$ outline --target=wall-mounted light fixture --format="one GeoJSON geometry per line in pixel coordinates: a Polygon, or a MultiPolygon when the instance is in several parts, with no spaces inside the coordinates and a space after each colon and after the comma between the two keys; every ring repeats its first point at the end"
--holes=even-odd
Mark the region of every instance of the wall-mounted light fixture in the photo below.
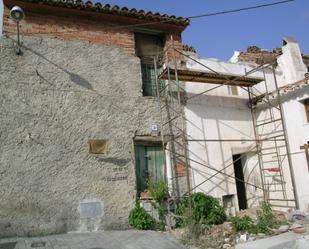
{"type": "Polygon", "coordinates": [[[18,41],[17,42],[18,46],[16,50],[16,54],[19,55],[21,54],[21,51],[20,46],[21,48],[20,40],[19,23],[20,21],[24,19],[25,15],[23,10],[18,6],[15,6],[11,9],[10,14],[11,18],[16,22],[17,26],[17,37],[18,41]]]}

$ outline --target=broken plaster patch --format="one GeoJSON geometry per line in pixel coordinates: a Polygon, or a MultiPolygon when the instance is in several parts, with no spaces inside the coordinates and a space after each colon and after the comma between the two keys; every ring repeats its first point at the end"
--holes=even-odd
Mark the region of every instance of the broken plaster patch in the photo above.
{"type": "Polygon", "coordinates": [[[95,218],[102,217],[103,215],[103,205],[102,201],[95,199],[91,200],[82,200],[79,204],[80,217],[83,218],[95,218]]]}

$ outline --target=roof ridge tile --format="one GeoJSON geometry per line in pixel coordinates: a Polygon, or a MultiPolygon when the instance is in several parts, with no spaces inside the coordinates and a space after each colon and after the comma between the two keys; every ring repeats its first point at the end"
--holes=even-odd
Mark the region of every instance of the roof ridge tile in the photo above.
{"type": "Polygon", "coordinates": [[[142,9],[138,10],[135,8],[121,7],[117,5],[113,6],[109,4],[102,4],[98,2],[94,3],[93,1],[89,0],[85,1],[81,0],[22,0],[20,1],[40,4],[51,5],[59,7],[70,8],[77,9],[83,11],[95,11],[114,15],[125,16],[132,18],[149,20],[152,21],[163,21],[168,23],[185,27],[190,24],[190,19],[182,17],[177,17],[174,15],[161,14],[158,12],[146,11],[142,9]]]}

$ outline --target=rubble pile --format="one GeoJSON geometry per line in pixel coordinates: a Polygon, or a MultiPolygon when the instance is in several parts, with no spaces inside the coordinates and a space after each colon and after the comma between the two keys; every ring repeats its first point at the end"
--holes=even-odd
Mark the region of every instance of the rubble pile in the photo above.
{"type": "MultiPolygon", "coordinates": [[[[270,228],[269,233],[259,233],[255,234],[248,232],[240,233],[239,231],[238,233],[233,230],[232,223],[228,221],[220,225],[215,225],[209,226],[204,228],[202,234],[195,238],[188,238],[187,234],[186,229],[179,229],[173,230],[174,235],[179,239],[191,249],[203,248],[204,249],[214,249],[219,248],[228,249],[226,248],[234,249],[236,244],[241,244],[260,239],[277,235],[288,232],[292,232],[302,234],[306,232],[306,226],[309,222],[307,214],[298,210],[290,210],[287,212],[274,211],[275,217],[279,225],[274,228],[270,228]]],[[[237,216],[243,217],[248,215],[252,220],[253,222],[257,222],[258,218],[258,212],[262,209],[258,208],[253,208],[251,209],[243,210],[237,213],[237,216]]]]}
{"type": "Polygon", "coordinates": [[[198,248],[209,249],[226,248],[234,249],[235,239],[235,235],[232,229],[231,222],[225,222],[220,225],[214,225],[206,227],[203,232],[198,238],[188,237],[185,229],[175,229],[179,232],[174,233],[181,241],[192,249],[198,248]]]}

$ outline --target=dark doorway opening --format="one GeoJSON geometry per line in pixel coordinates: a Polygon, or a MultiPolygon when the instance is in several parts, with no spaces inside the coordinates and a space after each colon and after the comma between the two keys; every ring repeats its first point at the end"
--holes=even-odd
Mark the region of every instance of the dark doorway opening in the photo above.
{"type": "Polygon", "coordinates": [[[247,209],[247,204],[246,189],[244,181],[244,175],[242,162],[241,155],[239,154],[235,155],[233,155],[234,167],[234,172],[236,185],[238,201],[239,206],[239,210],[247,209]]]}

